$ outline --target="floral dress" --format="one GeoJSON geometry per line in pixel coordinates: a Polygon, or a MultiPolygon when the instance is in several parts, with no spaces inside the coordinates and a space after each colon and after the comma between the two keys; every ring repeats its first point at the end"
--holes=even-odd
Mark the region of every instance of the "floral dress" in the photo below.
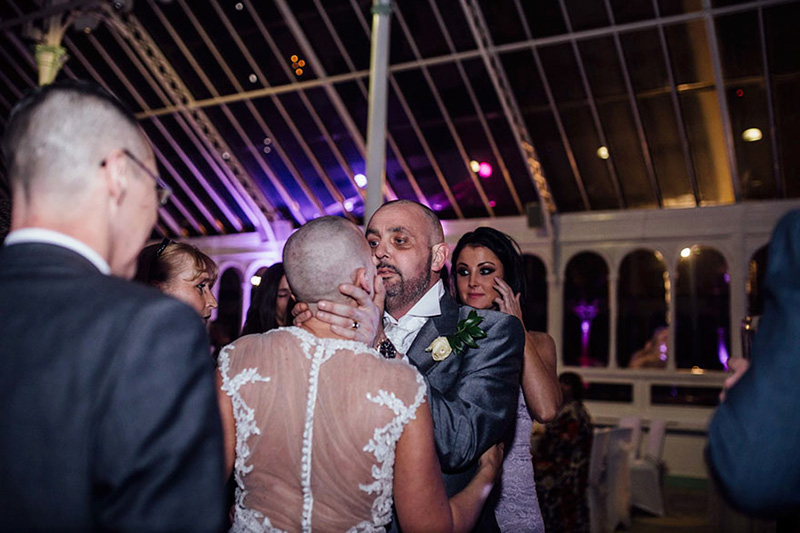
{"type": "Polygon", "coordinates": [[[564,403],[555,420],[542,426],[537,424],[531,438],[531,448],[536,476],[536,490],[546,533],[571,532],[589,532],[590,526],[587,496],[589,461],[593,437],[593,426],[590,416],[580,401],[573,401],[564,403]]]}

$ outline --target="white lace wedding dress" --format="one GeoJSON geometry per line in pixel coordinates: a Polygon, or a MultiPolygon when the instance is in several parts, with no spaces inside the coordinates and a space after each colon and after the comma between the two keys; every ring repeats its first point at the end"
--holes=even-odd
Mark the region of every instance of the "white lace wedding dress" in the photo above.
{"type": "Polygon", "coordinates": [[[393,473],[395,445],[405,427],[425,398],[426,388],[421,375],[409,364],[400,360],[386,360],[364,344],[351,341],[318,338],[302,328],[290,327],[241,338],[221,351],[219,359],[222,387],[232,400],[236,425],[236,451],[234,474],[237,485],[232,532],[285,531],[382,531],[391,518],[393,473]]]}
{"type": "Polygon", "coordinates": [[[501,531],[505,533],[544,533],[543,521],[537,498],[530,447],[532,423],[521,389],[520,390],[517,413],[516,429],[513,442],[505,457],[501,479],[500,497],[495,508],[495,516],[501,531]]]}

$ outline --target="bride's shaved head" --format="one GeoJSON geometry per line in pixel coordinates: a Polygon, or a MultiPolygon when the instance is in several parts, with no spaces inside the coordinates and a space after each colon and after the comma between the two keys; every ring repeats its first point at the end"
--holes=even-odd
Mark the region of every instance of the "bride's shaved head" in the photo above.
{"type": "Polygon", "coordinates": [[[287,280],[298,301],[313,303],[323,300],[339,302],[349,299],[338,291],[339,284],[356,282],[357,269],[364,268],[370,270],[373,266],[371,251],[363,235],[356,225],[343,218],[332,216],[326,216],[308,222],[296,231],[288,240],[283,251],[283,261],[287,280]]]}

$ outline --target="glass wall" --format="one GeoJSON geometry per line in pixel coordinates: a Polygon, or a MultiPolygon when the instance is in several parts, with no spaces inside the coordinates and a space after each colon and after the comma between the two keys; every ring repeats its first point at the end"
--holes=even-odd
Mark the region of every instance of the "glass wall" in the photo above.
{"type": "Polygon", "coordinates": [[[668,309],[669,279],[666,266],[660,252],[642,249],[633,251],[626,256],[620,265],[618,282],[617,359],[618,366],[622,368],[663,368],[667,365],[668,309]]]}
{"type": "Polygon", "coordinates": [[[676,288],[676,360],[678,369],[723,370],[727,368],[727,361],[730,355],[730,279],[727,263],[721,253],[711,247],[693,246],[682,251],[677,271],[676,288]]]}
{"type": "Polygon", "coordinates": [[[564,285],[563,326],[563,361],[565,365],[591,367],[608,365],[609,345],[608,266],[602,256],[592,252],[577,253],[566,266],[564,285]]]}

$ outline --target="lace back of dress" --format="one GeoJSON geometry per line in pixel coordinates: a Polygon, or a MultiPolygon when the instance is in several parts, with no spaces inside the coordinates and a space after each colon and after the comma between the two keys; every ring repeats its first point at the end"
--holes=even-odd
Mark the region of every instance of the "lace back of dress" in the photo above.
{"type": "Polygon", "coordinates": [[[232,397],[237,425],[237,455],[235,467],[239,493],[237,500],[237,521],[253,530],[341,530],[374,531],[391,517],[391,490],[395,443],[424,398],[424,383],[418,373],[408,365],[389,365],[361,344],[330,339],[318,339],[303,330],[287,328],[269,334],[244,338],[225,350],[219,366],[223,373],[223,388],[232,397]]]}

